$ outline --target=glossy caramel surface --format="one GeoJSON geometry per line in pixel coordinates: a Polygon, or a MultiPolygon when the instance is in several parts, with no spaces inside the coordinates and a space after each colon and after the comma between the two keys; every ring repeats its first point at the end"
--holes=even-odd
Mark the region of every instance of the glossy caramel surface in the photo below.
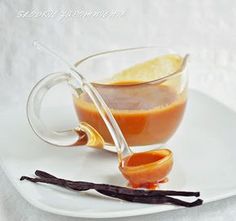
{"type": "MultiPolygon", "coordinates": [[[[186,103],[185,96],[181,96],[176,93],[175,90],[167,86],[156,84],[148,84],[126,85],[128,82],[120,82],[115,85],[95,85],[96,88],[101,95],[108,106],[111,110],[127,141],[130,146],[136,146],[163,143],[171,137],[177,128],[182,118],[186,103]]],[[[78,97],[74,97],[74,102],[77,114],[81,122],[85,122],[94,127],[103,138],[107,144],[114,144],[107,128],[98,112],[89,97],[86,93],[82,93],[78,97]]]]}

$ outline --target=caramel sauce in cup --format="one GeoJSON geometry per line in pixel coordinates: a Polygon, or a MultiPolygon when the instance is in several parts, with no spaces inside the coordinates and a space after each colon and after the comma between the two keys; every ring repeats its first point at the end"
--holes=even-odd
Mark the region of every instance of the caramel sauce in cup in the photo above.
{"type": "MultiPolygon", "coordinates": [[[[169,86],[157,84],[134,84],[134,82],[119,82],[114,85],[94,85],[110,109],[122,132],[129,146],[141,146],[155,144],[160,144],[166,142],[175,132],[183,116],[186,104],[186,91],[183,91],[182,94],[177,94],[176,90],[169,86]],[[135,85],[127,85],[132,83],[135,85]]],[[[107,145],[114,145],[112,138],[102,118],[94,105],[86,93],[82,93],[78,97],[74,97],[75,108],[80,122],[85,122],[94,128],[101,136],[107,145]]]]}

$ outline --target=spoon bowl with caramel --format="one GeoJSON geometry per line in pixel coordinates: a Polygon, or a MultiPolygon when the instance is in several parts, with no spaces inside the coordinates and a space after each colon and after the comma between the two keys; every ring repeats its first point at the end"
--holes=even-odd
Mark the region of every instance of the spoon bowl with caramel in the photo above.
{"type": "Polygon", "coordinates": [[[171,170],[173,165],[173,156],[172,152],[168,149],[160,149],[132,154],[124,158],[120,164],[119,168],[123,175],[129,182],[130,186],[134,188],[144,188],[153,189],[157,188],[159,183],[167,182],[168,180],[167,176],[171,170]]]}

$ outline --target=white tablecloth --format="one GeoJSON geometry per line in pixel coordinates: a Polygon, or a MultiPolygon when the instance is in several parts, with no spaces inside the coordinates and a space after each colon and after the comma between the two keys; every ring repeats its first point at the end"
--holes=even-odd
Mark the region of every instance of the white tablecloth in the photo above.
{"type": "MultiPolygon", "coordinates": [[[[236,29],[236,2],[232,0],[217,1],[213,0],[187,1],[180,0],[172,1],[125,0],[119,1],[112,1],[98,0],[88,1],[84,0],[76,1],[53,0],[48,2],[39,0],[35,1],[0,0],[0,112],[8,105],[25,105],[25,101],[30,89],[36,81],[52,71],[64,70],[63,66],[52,58],[41,54],[32,47],[32,42],[37,39],[63,51],[74,61],[93,52],[117,48],[133,47],[143,45],[158,45],[183,49],[191,54],[190,75],[190,87],[198,89],[214,97],[236,111],[236,56],[235,52],[236,40],[234,33],[236,29]]],[[[23,221],[30,220],[58,221],[75,219],[48,214],[33,207],[20,196],[9,182],[0,168],[0,221],[19,220],[23,221]]],[[[124,219],[118,220],[174,220],[236,220],[236,196],[227,199],[207,204],[200,207],[124,219]]]]}

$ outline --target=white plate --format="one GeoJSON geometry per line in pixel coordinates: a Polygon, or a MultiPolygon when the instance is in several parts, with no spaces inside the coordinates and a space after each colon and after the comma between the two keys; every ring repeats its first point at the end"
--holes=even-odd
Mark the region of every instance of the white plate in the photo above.
{"type": "MultiPolygon", "coordinates": [[[[0,114],[1,129],[0,130],[0,146],[1,166],[13,184],[23,197],[36,207],[46,211],[58,214],[77,217],[88,217],[92,218],[133,216],[137,215],[154,213],[181,208],[176,206],[166,205],[151,205],[125,202],[99,195],[93,191],[80,193],[48,185],[39,184],[35,184],[25,181],[18,181],[22,175],[32,175],[36,169],[45,170],[59,177],[75,180],[81,180],[121,185],[125,185],[126,181],[122,177],[117,167],[116,155],[112,153],[104,151],[99,151],[87,148],[56,148],[45,143],[35,136],[27,123],[24,111],[9,110],[0,114]]],[[[169,177],[170,179],[169,183],[162,185],[161,189],[200,191],[205,203],[231,196],[236,194],[236,176],[235,178],[236,164],[235,160],[236,154],[235,136],[236,126],[236,114],[231,110],[214,100],[196,91],[191,91],[188,105],[184,120],[173,139],[171,139],[168,145],[174,151],[175,163],[174,168],[169,177]]],[[[57,124],[62,126],[65,123],[58,117],[57,124]]],[[[54,117],[57,112],[52,111],[50,115],[54,117]]],[[[67,109],[60,108],[60,111],[66,113],[67,109]]]]}

